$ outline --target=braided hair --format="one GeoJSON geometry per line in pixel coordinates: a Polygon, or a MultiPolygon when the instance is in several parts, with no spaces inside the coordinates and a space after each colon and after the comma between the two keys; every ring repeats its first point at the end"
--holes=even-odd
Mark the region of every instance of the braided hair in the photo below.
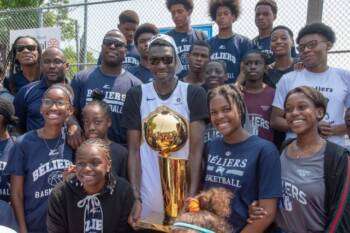
{"type": "MultiPolygon", "coordinates": [[[[109,144],[106,140],[98,138],[90,138],[85,141],[77,148],[76,153],[76,158],[78,158],[78,155],[83,155],[84,153],[83,149],[87,146],[94,146],[98,148],[101,152],[99,155],[103,155],[106,160],[108,164],[112,167],[111,153],[109,144]]],[[[110,190],[108,191],[113,192],[116,182],[116,180],[111,170],[106,174],[106,187],[110,190]]]]}
{"type": "MultiPolygon", "coordinates": [[[[34,41],[36,45],[38,53],[38,57],[37,64],[39,68],[42,51],[41,46],[37,39],[31,36],[20,36],[16,38],[16,39],[12,45],[12,46],[7,56],[7,58],[5,64],[5,71],[9,69],[9,85],[11,93],[14,93],[18,90],[15,90],[15,84],[14,75],[19,72],[21,71],[21,65],[17,59],[16,60],[17,48],[17,43],[20,39],[27,38],[28,38],[34,41]]],[[[3,82],[4,76],[0,78],[3,82]]]]}
{"type": "Polygon", "coordinates": [[[220,95],[224,97],[231,106],[232,108],[232,105],[236,105],[241,117],[241,123],[242,127],[243,127],[246,121],[247,112],[245,103],[243,97],[237,87],[236,87],[232,84],[227,84],[215,88],[209,91],[208,93],[207,104],[209,109],[209,104],[210,102],[215,96],[220,95]]]}

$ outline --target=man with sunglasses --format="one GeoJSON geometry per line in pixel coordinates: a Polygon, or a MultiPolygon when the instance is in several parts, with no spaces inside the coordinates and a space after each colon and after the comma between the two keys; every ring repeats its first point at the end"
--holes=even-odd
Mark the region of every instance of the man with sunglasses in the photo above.
{"type": "MultiPolygon", "coordinates": [[[[319,130],[322,136],[335,143],[345,147],[345,139],[346,129],[344,121],[344,111],[350,107],[350,72],[345,70],[328,66],[327,62],[328,52],[332,47],[335,41],[335,33],[330,27],[322,23],[313,23],[302,28],[297,37],[298,48],[300,55],[300,59],[305,68],[301,71],[295,71],[285,74],[277,84],[276,92],[273,103],[273,108],[271,116],[271,126],[276,129],[285,132],[290,129],[284,117],[284,105],[285,98],[288,92],[296,87],[306,85],[314,88],[321,92],[328,100],[327,111],[324,118],[319,125],[319,130]]],[[[287,136],[292,137],[291,133],[287,136]]]]}
{"type": "Polygon", "coordinates": [[[127,51],[126,47],[127,43],[125,37],[117,28],[106,33],[103,39],[101,55],[102,59],[101,65],[87,70],[82,71],[76,74],[71,83],[75,95],[74,106],[76,108],[78,119],[80,119],[80,113],[86,103],[93,100],[92,92],[98,90],[104,94],[104,101],[109,104],[112,114],[112,126],[109,130],[108,135],[110,139],[118,143],[125,144],[126,142],[126,134],[125,130],[121,128],[120,123],[122,111],[126,96],[126,93],[130,88],[141,84],[141,81],[123,68],[122,65],[127,51]]]}
{"type": "Polygon", "coordinates": [[[20,90],[15,97],[14,102],[15,109],[16,115],[19,119],[18,127],[20,132],[25,132],[43,127],[44,122],[43,118],[40,112],[40,108],[43,96],[46,90],[52,85],[58,83],[62,83],[66,81],[66,73],[69,69],[69,65],[67,62],[63,52],[58,48],[54,47],[50,47],[44,51],[41,57],[41,65],[42,79],[28,84],[22,88],[20,90]]]}
{"type": "Polygon", "coordinates": [[[205,126],[204,122],[208,117],[208,111],[206,107],[206,94],[203,88],[185,83],[177,79],[175,75],[177,71],[181,70],[181,63],[178,56],[176,44],[170,36],[160,34],[152,38],[149,44],[148,60],[150,69],[154,76],[153,81],[133,88],[128,91],[125,105],[123,110],[124,112],[123,124],[127,129],[127,134],[129,154],[128,168],[129,172],[129,180],[133,188],[136,201],[133,212],[129,217],[129,223],[134,227],[140,219],[146,219],[156,213],[163,213],[163,199],[161,185],[159,180],[158,161],[158,152],[149,147],[145,140],[143,132],[144,128],[143,122],[152,114],[166,107],[177,114],[180,114],[185,120],[189,129],[189,136],[183,148],[171,155],[176,157],[188,160],[188,165],[190,177],[188,196],[194,195],[198,191],[200,178],[200,170],[201,158],[203,147],[203,137],[205,126]]]}

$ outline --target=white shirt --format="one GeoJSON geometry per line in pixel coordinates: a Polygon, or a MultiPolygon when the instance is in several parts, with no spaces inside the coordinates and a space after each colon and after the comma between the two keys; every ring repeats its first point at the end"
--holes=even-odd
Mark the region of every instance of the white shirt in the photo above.
{"type": "MultiPolygon", "coordinates": [[[[350,107],[350,72],[342,69],[329,67],[329,69],[321,73],[314,73],[305,69],[301,71],[294,71],[283,75],[279,82],[277,83],[275,95],[272,105],[284,111],[284,104],[285,98],[290,90],[300,86],[307,86],[315,88],[323,94],[328,100],[326,115],[322,120],[334,125],[344,124],[344,118],[345,110],[350,107]]],[[[329,136],[329,140],[342,146],[345,146],[345,135],[329,136]]],[[[287,138],[293,137],[293,134],[289,132],[287,138]]]]}
{"type": "MultiPolygon", "coordinates": [[[[141,101],[140,112],[142,123],[142,137],[140,151],[142,173],[141,182],[141,188],[142,208],[141,219],[144,219],[155,213],[163,213],[163,197],[161,185],[158,158],[159,154],[148,145],[144,137],[144,133],[143,122],[155,111],[161,106],[165,106],[181,115],[187,122],[187,127],[189,128],[190,113],[187,101],[188,84],[180,81],[179,81],[174,91],[168,98],[164,100],[159,97],[153,86],[153,82],[141,85],[142,91],[142,97],[141,101]]],[[[186,144],[178,151],[170,154],[173,157],[184,159],[188,159],[189,151],[189,141],[188,138],[186,144]]]]}

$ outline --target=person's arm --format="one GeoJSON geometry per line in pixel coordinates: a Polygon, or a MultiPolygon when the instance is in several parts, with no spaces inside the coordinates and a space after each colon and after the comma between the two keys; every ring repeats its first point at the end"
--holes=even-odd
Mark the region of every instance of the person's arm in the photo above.
{"type": "Polygon", "coordinates": [[[197,194],[200,185],[201,177],[201,170],[202,156],[204,145],[203,137],[204,133],[205,127],[204,121],[195,121],[190,123],[190,138],[189,136],[190,142],[188,166],[188,170],[190,174],[189,196],[193,196],[197,194]]]}
{"type": "Polygon", "coordinates": [[[133,232],[132,231],[128,223],[128,217],[130,214],[134,204],[135,198],[134,200],[133,192],[130,186],[128,185],[127,184],[127,189],[125,193],[124,192],[123,204],[119,221],[118,232],[123,233],[133,232]]]}
{"type": "Polygon", "coordinates": [[[142,205],[140,189],[141,179],[141,160],[140,156],[141,134],[141,130],[127,130],[127,136],[129,153],[128,160],[128,173],[129,181],[133,190],[133,193],[135,198],[135,202],[131,213],[128,220],[129,224],[133,227],[135,227],[141,216],[142,205]]]}
{"type": "Polygon", "coordinates": [[[272,107],[272,110],[270,120],[270,124],[273,129],[283,132],[287,132],[289,129],[289,127],[286,120],[284,116],[284,112],[283,110],[276,107],[272,107]]]}
{"type": "Polygon", "coordinates": [[[47,215],[46,222],[48,233],[65,233],[67,232],[67,228],[65,218],[63,215],[65,212],[62,202],[58,196],[56,191],[54,190],[51,194],[49,198],[48,205],[48,210],[47,215]]]}
{"type": "Polygon", "coordinates": [[[331,136],[342,135],[346,134],[347,131],[346,126],[347,125],[343,124],[333,125],[327,122],[323,121],[322,121],[320,122],[319,123],[318,128],[321,135],[326,138],[331,136]]]}
{"type": "Polygon", "coordinates": [[[264,210],[266,214],[261,218],[254,221],[250,222],[245,226],[241,232],[242,233],[263,233],[265,229],[267,229],[274,220],[276,215],[277,209],[277,198],[274,198],[270,199],[262,199],[258,201],[258,206],[264,210]]]}
{"type": "Polygon", "coordinates": [[[27,228],[25,220],[24,207],[24,195],[23,191],[24,183],[24,176],[11,175],[11,184],[10,188],[11,192],[11,197],[10,195],[12,205],[18,222],[19,228],[19,233],[27,233],[27,228]]]}

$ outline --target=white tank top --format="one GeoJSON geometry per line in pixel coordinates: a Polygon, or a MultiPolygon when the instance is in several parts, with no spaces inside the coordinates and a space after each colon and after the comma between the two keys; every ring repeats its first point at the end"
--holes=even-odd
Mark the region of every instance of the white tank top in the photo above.
{"type": "MultiPolygon", "coordinates": [[[[159,97],[153,86],[153,82],[141,85],[142,91],[142,97],[140,111],[142,126],[142,138],[140,150],[142,174],[141,181],[141,187],[142,209],[141,218],[144,219],[156,213],[163,213],[163,198],[159,172],[158,153],[149,146],[145,140],[143,130],[143,124],[150,114],[157,110],[161,106],[165,106],[178,113],[186,120],[188,129],[189,127],[190,112],[188,107],[187,98],[188,84],[180,81],[179,80],[176,87],[171,95],[167,99],[163,100],[159,97]]],[[[179,151],[171,153],[172,158],[173,157],[184,159],[188,159],[189,151],[189,141],[189,139],[179,151]]]]}

